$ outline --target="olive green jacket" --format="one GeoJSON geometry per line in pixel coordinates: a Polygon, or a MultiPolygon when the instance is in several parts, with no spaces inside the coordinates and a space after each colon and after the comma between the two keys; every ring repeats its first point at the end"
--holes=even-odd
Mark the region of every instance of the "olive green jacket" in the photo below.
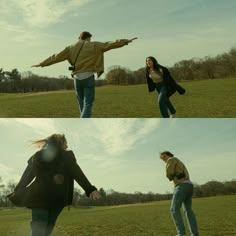
{"type": "Polygon", "coordinates": [[[57,54],[52,55],[40,63],[40,66],[43,67],[67,60],[71,65],[75,65],[75,69],[72,74],[84,72],[97,72],[99,76],[104,72],[104,52],[113,49],[122,47],[128,44],[128,39],[122,39],[111,42],[91,42],[80,40],[74,44],[70,46],[68,46],[63,50],[57,54]],[[82,48],[77,59],[76,58],[81,47],[82,48]]]}
{"type": "Polygon", "coordinates": [[[170,157],[167,161],[166,166],[166,176],[171,182],[172,180],[175,186],[185,181],[190,181],[190,177],[187,169],[185,166],[178,158],[174,157],[170,157]]]}

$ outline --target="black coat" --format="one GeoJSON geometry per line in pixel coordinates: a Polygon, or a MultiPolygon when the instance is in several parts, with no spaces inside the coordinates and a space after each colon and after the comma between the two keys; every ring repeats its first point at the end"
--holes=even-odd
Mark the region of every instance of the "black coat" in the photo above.
{"type": "Polygon", "coordinates": [[[21,196],[25,198],[21,205],[31,208],[50,208],[63,207],[72,203],[73,194],[74,186],[74,179],[84,190],[88,197],[97,187],[92,186],[77,163],[74,155],[72,151],[61,151],[56,157],[53,161],[48,162],[42,161],[42,150],[37,152],[29,159],[27,168],[23,174],[21,179],[15,189],[16,193],[22,189],[25,193],[21,196]],[[34,178],[36,179],[33,182],[29,187],[25,188],[34,178]]]}
{"type": "MultiPolygon", "coordinates": [[[[180,94],[182,95],[183,94],[187,91],[182,87],[174,80],[169,71],[167,68],[161,65],[159,65],[163,72],[163,82],[167,90],[167,96],[169,97],[175,93],[176,91],[180,94]]],[[[153,92],[156,88],[156,85],[150,77],[148,72],[146,72],[146,78],[149,92],[153,92]]]]}

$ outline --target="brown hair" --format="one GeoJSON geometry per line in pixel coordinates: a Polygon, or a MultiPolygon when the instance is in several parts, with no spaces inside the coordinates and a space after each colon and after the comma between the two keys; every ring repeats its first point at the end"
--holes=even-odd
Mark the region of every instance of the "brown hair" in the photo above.
{"type": "Polygon", "coordinates": [[[168,151],[164,151],[159,154],[164,155],[166,155],[170,157],[171,157],[175,156],[170,152],[168,151]]]}
{"type": "Polygon", "coordinates": [[[92,35],[90,32],[84,31],[80,33],[79,38],[80,39],[85,40],[93,36],[92,35]]]}
{"type": "Polygon", "coordinates": [[[64,145],[67,144],[67,141],[64,134],[52,134],[54,135],[48,136],[48,137],[44,139],[38,140],[33,141],[32,144],[39,148],[42,148],[46,146],[47,145],[52,145],[59,149],[64,149],[64,145]]]}

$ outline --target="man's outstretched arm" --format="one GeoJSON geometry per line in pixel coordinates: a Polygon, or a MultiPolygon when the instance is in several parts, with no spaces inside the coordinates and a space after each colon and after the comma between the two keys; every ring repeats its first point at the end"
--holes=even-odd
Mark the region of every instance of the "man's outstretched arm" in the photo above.
{"type": "Polygon", "coordinates": [[[69,47],[67,47],[59,53],[57,54],[55,54],[49,57],[40,63],[30,66],[32,67],[42,67],[51,65],[57,63],[61,62],[68,59],[69,57],[69,47]]]}

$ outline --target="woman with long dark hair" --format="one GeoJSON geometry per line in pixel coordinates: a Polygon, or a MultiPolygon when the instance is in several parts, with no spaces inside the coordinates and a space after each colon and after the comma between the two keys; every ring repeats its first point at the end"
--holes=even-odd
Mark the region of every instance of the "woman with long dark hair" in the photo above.
{"type": "Polygon", "coordinates": [[[172,103],[170,102],[169,97],[175,93],[177,91],[181,94],[185,94],[185,89],[184,89],[179,85],[177,84],[170,74],[169,70],[165,67],[159,64],[155,58],[151,56],[150,56],[146,58],[146,78],[148,86],[149,92],[151,92],[155,90],[157,90],[158,94],[158,100],[160,112],[162,117],[165,118],[174,118],[176,115],[176,110],[172,103]]]}
{"type": "Polygon", "coordinates": [[[35,141],[32,143],[41,148],[28,160],[28,164],[22,176],[13,193],[9,195],[9,198],[14,204],[27,207],[32,209],[31,236],[49,236],[53,230],[57,219],[64,207],[71,204],[72,202],[74,186],[74,179],[83,188],[86,193],[86,195],[92,199],[98,199],[100,195],[95,186],[91,185],[89,181],[86,177],[77,163],[73,152],[67,150],[67,142],[65,136],[61,134],[54,134],[44,139],[35,141]]]}

